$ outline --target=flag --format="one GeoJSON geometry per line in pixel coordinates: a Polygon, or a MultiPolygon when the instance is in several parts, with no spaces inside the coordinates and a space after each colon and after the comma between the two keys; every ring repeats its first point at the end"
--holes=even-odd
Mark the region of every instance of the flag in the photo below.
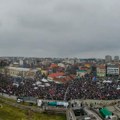
{"type": "Polygon", "coordinates": [[[96,81],[96,77],[95,76],[91,79],[94,81],[96,81]]]}

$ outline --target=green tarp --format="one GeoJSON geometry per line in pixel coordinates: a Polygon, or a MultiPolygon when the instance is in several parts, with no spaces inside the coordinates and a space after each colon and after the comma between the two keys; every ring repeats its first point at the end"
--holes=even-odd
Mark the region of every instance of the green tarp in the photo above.
{"type": "Polygon", "coordinates": [[[107,108],[103,108],[99,110],[100,114],[105,118],[111,116],[112,115],[112,111],[111,113],[107,108]]]}
{"type": "Polygon", "coordinates": [[[57,102],[48,102],[48,105],[51,106],[57,106],[57,102]]]}

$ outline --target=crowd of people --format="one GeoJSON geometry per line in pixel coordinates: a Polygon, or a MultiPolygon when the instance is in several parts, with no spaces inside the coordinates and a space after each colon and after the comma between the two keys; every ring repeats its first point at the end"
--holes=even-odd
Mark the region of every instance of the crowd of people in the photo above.
{"type": "Polygon", "coordinates": [[[3,74],[0,74],[0,93],[4,94],[5,93],[10,95],[21,96],[30,96],[43,99],[61,100],[65,100],[67,101],[73,99],[99,99],[103,100],[116,99],[120,99],[120,89],[116,89],[120,86],[120,81],[116,80],[113,80],[112,78],[108,78],[113,82],[103,82],[103,80],[99,79],[94,80],[90,77],[89,76],[80,78],[75,78],[75,79],[64,84],[58,84],[54,82],[47,81],[47,82],[42,81],[43,77],[39,75],[33,79],[34,78],[22,78],[7,76],[3,74]],[[38,83],[39,80],[39,85],[38,83]]]}

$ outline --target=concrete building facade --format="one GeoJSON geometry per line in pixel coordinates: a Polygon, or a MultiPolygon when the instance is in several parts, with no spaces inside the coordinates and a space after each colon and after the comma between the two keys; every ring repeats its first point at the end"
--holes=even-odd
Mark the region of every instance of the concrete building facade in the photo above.
{"type": "Polygon", "coordinates": [[[106,66],[104,65],[98,65],[97,68],[97,76],[100,77],[105,77],[106,75],[106,66]]]}
{"type": "Polygon", "coordinates": [[[117,65],[107,65],[106,73],[108,77],[108,75],[119,75],[119,66],[117,65]]]}
{"type": "Polygon", "coordinates": [[[106,55],[105,58],[105,62],[107,63],[111,63],[112,61],[112,56],[108,55],[106,55]]]}
{"type": "Polygon", "coordinates": [[[114,56],[114,62],[119,62],[119,56],[114,56]]]}
{"type": "Polygon", "coordinates": [[[7,70],[7,74],[9,74],[11,76],[17,76],[15,77],[19,76],[24,77],[29,77],[33,78],[37,71],[36,69],[23,68],[15,67],[8,67],[6,68],[7,70]]]}

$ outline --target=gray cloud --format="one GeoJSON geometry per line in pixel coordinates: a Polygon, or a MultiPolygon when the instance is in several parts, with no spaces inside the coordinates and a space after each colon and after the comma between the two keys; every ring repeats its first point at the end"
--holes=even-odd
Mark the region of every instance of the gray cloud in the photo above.
{"type": "Polygon", "coordinates": [[[95,0],[58,0],[10,0],[12,1],[4,0],[0,0],[0,32],[0,54],[5,56],[6,55],[24,56],[53,57],[103,57],[107,54],[112,54],[110,55],[119,54],[120,50],[120,46],[119,42],[120,36],[119,32],[120,30],[120,0],[99,0],[101,1],[95,0]]]}

